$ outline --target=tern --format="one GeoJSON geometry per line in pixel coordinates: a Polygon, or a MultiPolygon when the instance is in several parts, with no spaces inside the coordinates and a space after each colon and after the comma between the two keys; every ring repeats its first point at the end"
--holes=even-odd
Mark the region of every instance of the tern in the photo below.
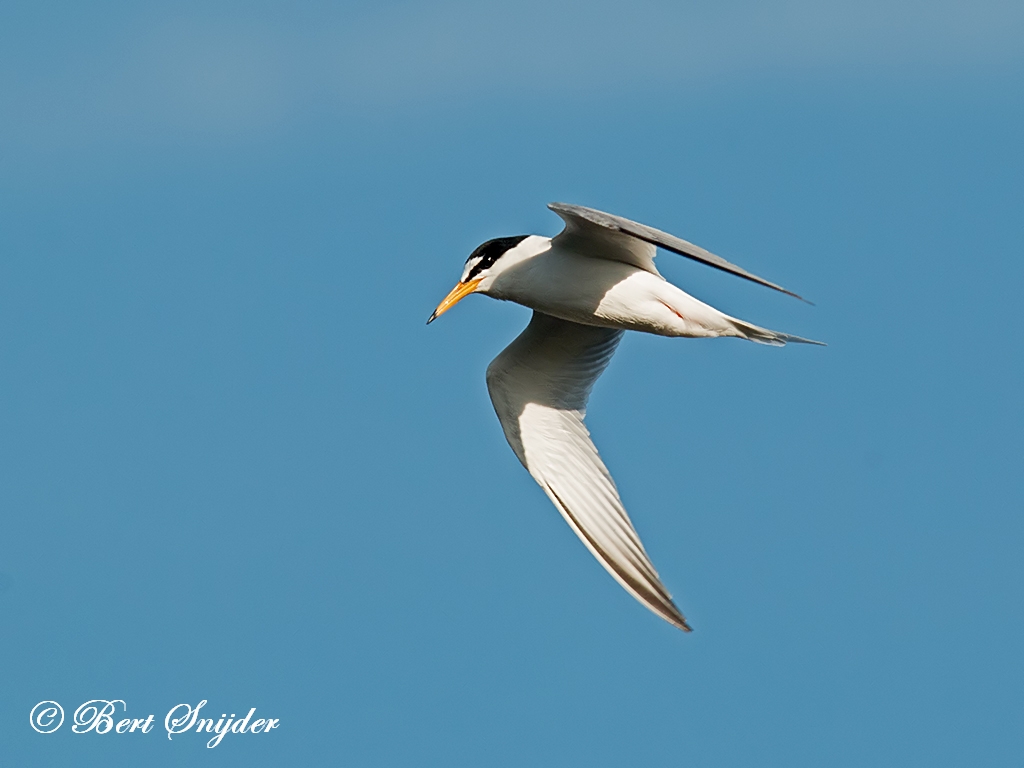
{"type": "Polygon", "coordinates": [[[659,247],[798,298],[802,298],[689,242],[625,218],[577,205],[551,203],[548,207],[564,220],[564,230],[553,238],[525,235],[492,239],[477,247],[467,259],[461,279],[428,319],[428,324],[473,292],[532,308],[534,314],[525,330],[488,365],[486,377],[489,394],[507,440],[515,454],[596,559],[638,601],[666,621],[687,632],[692,630],[653,566],[583,421],[591,389],[606,368],[626,329],[670,337],[733,337],[779,347],[789,342],[823,344],[816,341],[765,329],[722,313],[664,280],[653,261],[659,247]]]}

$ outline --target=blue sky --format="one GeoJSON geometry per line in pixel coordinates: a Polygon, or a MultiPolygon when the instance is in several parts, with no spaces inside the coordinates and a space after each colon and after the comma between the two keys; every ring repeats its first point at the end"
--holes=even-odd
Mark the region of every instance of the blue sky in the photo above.
{"type": "Polygon", "coordinates": [[[0,28],[0,639],[5,665],[0,707],[0,753],[10,765],[282,765],[1018,765],[1022,754],[1024,477],[1021,346],[1024,11],[1019,4],[888,3],[658,4],[135,4],[7,3],[0,28]],[[628,336],[595,390],[588,423],[657,567],[696,631],[684,636],[640,607],[593,561],[508,449],[485,393],[484,366],[526,324],[528,310],[474,296],[428,328],[423,324],[477,243],[494,236],[558,231],[552,199],[608,209],[680,235],[815,301],[813,307],[663,253],[662,272],[696,296],[753,323],[830,342],[826,349],[628,336]],[[208,751],[196,736],[35,734],[26,721],[35,702],[53,698],[70,710],[92,698],[123,698],[134,717],[205,699],[219,712],[256,709],[282,726],[264,737],[237,736],[208,751]]]}

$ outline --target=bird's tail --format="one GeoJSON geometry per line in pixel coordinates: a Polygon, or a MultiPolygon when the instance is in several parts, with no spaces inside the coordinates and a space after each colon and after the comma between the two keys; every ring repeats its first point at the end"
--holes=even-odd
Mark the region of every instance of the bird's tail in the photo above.
{"type": "Polygon", "coordinates": [[[773,346],[783,346],[787,343],[797,343],[827,346],[824,342],[809,339],[793,335],[770,330],[733,318],[729,318],[730,322],[738,332],[741,337],[757,343],[773,346]]]}

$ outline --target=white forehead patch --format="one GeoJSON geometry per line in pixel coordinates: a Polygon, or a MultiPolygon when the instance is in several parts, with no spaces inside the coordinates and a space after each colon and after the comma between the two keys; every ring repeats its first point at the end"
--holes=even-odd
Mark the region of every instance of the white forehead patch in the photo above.
{"type": "Polygon", "coordinates": [[[479,264],[482,259],[482,256],[472,256],[467,260],[460,282],[466,282],[472,270],[479,264]]]}

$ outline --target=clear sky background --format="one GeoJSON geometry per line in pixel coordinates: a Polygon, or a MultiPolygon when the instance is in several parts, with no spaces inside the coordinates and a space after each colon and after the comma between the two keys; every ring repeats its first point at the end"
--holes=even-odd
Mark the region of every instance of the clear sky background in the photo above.
{"type": "Polygon", "coordinates": [[[6,766],[337,765],[1019,766],[1024,758],[1024,321],[1024,5],[1006,2],[548,3],[65,3],[7,0],[0,12],[0,755],[6,766]],[[493,236],[558,232],[553,199],[614,211],[687,238],[816,302],[810,306],[665,253],[658,260],[668,278],[724,311],[768,327],[829,342],[823,349],[628,336],[593,395],[589,424],[652,557],[696,632],[683,635],[634,602],[593,560],[509,451],[485,393],[484,366],[526,325],[528,310],[473,296],[428,329],[424,322],[477,244],[493,236]],[[55,698],[69,711],[93,698],[124,699],[133,717],[207,699],[211,710],[281,718],[281,729],[264,736],[232,736],[210,751],[199,736],[35,734],[27,717],[36,701],[55,698]]]}

